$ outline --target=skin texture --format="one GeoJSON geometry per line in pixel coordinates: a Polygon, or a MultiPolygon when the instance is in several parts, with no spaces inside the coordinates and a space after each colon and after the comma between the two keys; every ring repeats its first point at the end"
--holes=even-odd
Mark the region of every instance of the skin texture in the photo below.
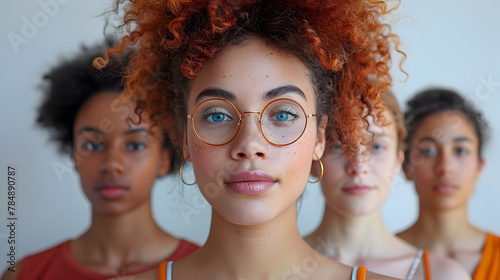
{"type": "MultiPolygon", "coordinates": [[[[353,266],[358,265],[366,266],[371,271],[400,279],[406,279],[418,249],[405,242],[391,233],[384,225],[381,210],[384,203],[391,189],[392,180],[400,170],[404,157],[403,151],[398,149],[398,135],[394,123],[394,117],[388,109],[382,113],[390,125],[382,127],[374,118],[369,118],[369,124],[366,134],[371,141],[363,147],[355,160],[346,159],[341,152],[339,144],[334,144],[325,154],[323,161],[325,171],[322,181],[322,189],[326,199],[326,205],[323,219],[318,229],[305,239],[310,245],[321,253],[342,263],[353,266]]],[[[430,256],[432,279],[470,279],[466,272],[457,264],[446,258],[431,254],[430,256]]],[[[421,265],[413,279],[425,279],[425,274],[421,265]]],[[[317,168],[313,168],[313,173],[317,173],[317,168]]]]}
{"type": "MultiPolygon", "coordinates": [[[[170,150],[162,148],[163,136],[159,127],[153,127],[147,118],[143,118],[141,123],[133,112],[133,104],[114,103],[119,94],[112,92],[103,92],[92,96],[82,105],[74,124],[74,153],[75,165],[80,177],[82,188],[92,206],[92,220],[90,228],[81,236],[70,242],[71,252],[76,261],[87,269],[102,274],[117,275],[141,270],[159,263],[172,254],[179,244],[178,240],[162,231],[154,222],[151,211],[150,194],[155,179],[166,174],[170,169],[170,150]],[[118,186],[126,189],[121,196],[112,199],[104,198],[98,189],[103,186],[118,186]]],[[[7,271],[2,279],[15,279],[16,275],[7,271]]],[[[17,271],[22,269],[22,262],[17,271]]]]}
{"type": "MultiPolygon", "coordinates": [[[[326,117],[319,121],[319,128],[315,119],[309,123],[303,136],[296,142],[287,146],[277,146],[268,142],[260,132],[257,120],[254,114],[243,115],[244,120],[240,132],[232,142],[222,146],[210,146],[204,143],[193,133],[190,122],[185,123],[187,128],[184,143],[184,156],[192,161],[199,188],[213,207],[210,234],[204,246],[193,254],[173,264],[173,279],[280,279],[297,277],[315,279],[350,279],[351,269],[319,254],[306,244],[299,234],[296,219],[296,201],[305,188],[312,161],[323,154],[325,142],[324,128],[326,124],[326,117]],[[264,193],[248,195],[233,192],[225,182],[236,173],[259,170],[273,177],[276,182],[264,193]]],[[[302,63],[266,45],[258,39],[249,39],[238,45],[227,47],[207,64],[192,83],[187,101],[188,112],[192,112],[196,105],[208,97],[197,98],[206,88],[217,88],[226,90],[234,95],[232,102],[242,111],[259,111],[270,101],[266,96],[266,92],[285,85],[294,85],[305,93],[305,97],[288,91],[282,97],[292,98],[300,103],[308,114],[315,112],[314,95],[312,84],[302,63]]],[[[138,279],[157,279],[157,275],[153,273],[140,274],[138,279]]],[[[367,279],[389,279],[369,273],[367,279]]]]}
{"type": "Polygon", "coordinates": [[[408,165],[404,168],[407,178],[413,181],[420,199],[420,214],[416,223],[407,230],[399,234],[400,237],[413,244],[448,256],[456,260],[472,275],[481,257],[486,234],[475,228],[467,221],[467,202],[474,189],[475,184],[484,166],[484,160],[478,155],[478,141],[473,125],[462,113],[454,111],[447,111],[430,115],[419,125],[410,141],[410,160],[408,165]]]}

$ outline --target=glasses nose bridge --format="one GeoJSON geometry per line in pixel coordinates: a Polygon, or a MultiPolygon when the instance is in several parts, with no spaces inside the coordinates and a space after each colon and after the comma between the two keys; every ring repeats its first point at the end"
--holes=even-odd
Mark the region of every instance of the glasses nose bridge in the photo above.
{"type": "Polygon", "coordinates": [[[243,123],[243,115],[246,114],[257,114],[258,118],[259,125],[262,126],[261,120],[260,117],[262,113],[261,111],[243,111],[239,114],[240,116],[240,123],[239,123],[240,125],[242,121],[243,123]]]}

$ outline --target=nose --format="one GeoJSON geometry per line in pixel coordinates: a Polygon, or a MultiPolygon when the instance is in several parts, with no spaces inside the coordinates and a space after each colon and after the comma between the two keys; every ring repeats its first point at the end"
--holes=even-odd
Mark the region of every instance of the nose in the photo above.
{"type": "Polygon", "coordinates": [[[441,151],[438,155],[436,165],[436,170],[437,174],[443,176],[447,176],[453,174],[454,169],[454,165],[452,152],[448,151],[441,151]]]}
{"type": "Polygon", "coordinates": [[[102,157],[99,163],[98,168],[99,172],[106,174],[122,174],[124,171],[124,155],[125,151],[119,146],[115,145],[116,146],[110,146],[106,147],[102,153],[102,157]]]}
{"type": "Polygon", "coordinates": [[[365,174],[367,174],[368,170],[369,158],[361,153],[359,153],[352,159],[345,159],[346,163],[345,164],[345,171],[348,175],[353,177],[365,174]]]}
{"type": "Polygon", "coordinates": [[[259,112],[252,111],[241,112],[241,121],[238,134],[233,141],[231,149],[231,155],[235,160],[248,159],[252,160],[257,159],[265,159],[268,154],[268,147],[269,143],[264,137],[261,132],[259,119],[260,116],[259,112]]]}

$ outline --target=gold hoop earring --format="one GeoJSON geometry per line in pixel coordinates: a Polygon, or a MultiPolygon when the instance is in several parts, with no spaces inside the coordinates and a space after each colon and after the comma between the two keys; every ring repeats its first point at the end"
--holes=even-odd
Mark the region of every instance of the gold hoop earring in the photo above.
{"type": "MultiPolygon", "coordinates": [[[[317,180],[312,182],[308,180],[308,184],[309,183],[313,184],[318,182],[322,179],[324,172],[324,167],[320,158],[318,157],[318,160],[320,165],[321,171],[320,176],[317,180]]],[[[316,157],[317,157],[317,156],[315,153],[316,157]]]]}
{"type": "Polygon", "coordinates": [[[196,184],[197,183],[196,181],[193,183],[186,183],[183,178],[182,172],[183,168],[183,166],[187,160],[188,159],[184,159],[184,160],[181,165],[180,168],[180,178],[182,182],[186,185],[187,185],[191,186],[196,184]]]}

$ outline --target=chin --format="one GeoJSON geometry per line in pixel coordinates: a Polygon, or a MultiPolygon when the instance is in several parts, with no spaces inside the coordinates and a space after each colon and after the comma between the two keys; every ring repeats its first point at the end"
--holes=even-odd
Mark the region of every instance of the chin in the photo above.
{"type": "Polygon", "coordinates": [[[265,207],[259,206],[261,207],[252,206],[250,202],[250,205],[247,204],[243,207],[229,207],[225,209],[220,209],[221,211],[216,210],[220,216],[222,216],[224,219],[233,224],[243,226],[256,226],[264,224],[270,222],[278,217],[282,213],[278,213],[278,209],[270,209],[265,207]]]}

